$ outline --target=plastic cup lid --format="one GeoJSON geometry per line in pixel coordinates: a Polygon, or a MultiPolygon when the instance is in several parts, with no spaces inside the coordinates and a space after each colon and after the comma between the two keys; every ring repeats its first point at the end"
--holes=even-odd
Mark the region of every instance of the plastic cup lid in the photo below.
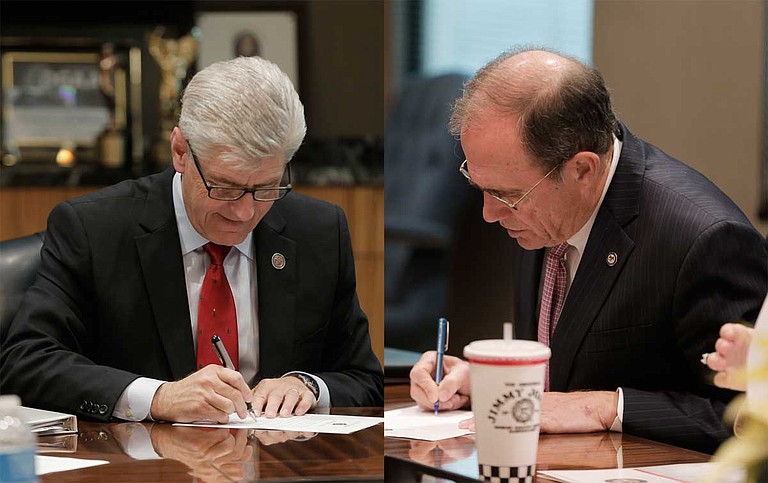
{"type": "Polygon", "coordinates": [[[481,362],[486,361],[535,363],[546,362],[551,356],[551,349],[545,345],[535,341],[521,340],[508,340],[494,339],[492,340],[482,340],[472,342],[463,349],[464,356],[471,361],[481,362]]]}

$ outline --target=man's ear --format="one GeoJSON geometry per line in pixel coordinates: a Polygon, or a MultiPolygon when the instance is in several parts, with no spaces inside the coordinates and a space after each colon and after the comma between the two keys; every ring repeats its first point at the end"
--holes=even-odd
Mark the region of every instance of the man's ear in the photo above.
{"type": "Polygon", "coordinates": [[[170,137],[170,142],[172,154],[173,166],[177,172],[183,174],[185,170],[186,164],[189,159],[189,148],[186,140],[182,134],[178,126],[176,126],[172,131],[170,137]]]}
{"type": "Polygon", "coordinates": [[[600,176],[602,164],[599,156],[592,152],[584,151],[576,154],[568,165],[571,166],[571,175],[577,182],[590,185],[596,182],[600,176]]]}

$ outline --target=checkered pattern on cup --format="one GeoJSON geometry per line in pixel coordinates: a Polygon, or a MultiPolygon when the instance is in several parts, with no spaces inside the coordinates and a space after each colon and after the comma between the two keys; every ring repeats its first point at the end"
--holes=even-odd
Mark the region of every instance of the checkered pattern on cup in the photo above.
{"type": "Polygon", "coordinates": [[[479,473],[480,479],[492,483],[532,483],[535,473],[535,465],[514,467],[506,467],[479,464],[479,473]]]}

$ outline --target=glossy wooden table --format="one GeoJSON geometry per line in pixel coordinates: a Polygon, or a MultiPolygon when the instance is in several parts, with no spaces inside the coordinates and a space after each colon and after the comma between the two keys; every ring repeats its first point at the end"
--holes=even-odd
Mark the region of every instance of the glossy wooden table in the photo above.
{"type": "MultiPolygon", "coordinates": [[[[544,434],[540,436],[536,470],[593,469],[645,466],[680,463],[695,463],[708,461],[711,457],[705,454],[656,442],[627,434],[602,432],[586,434],[544,434]]],[[[385,438],[385,469],[388,481],[418,481],[423,474],[455,481],[478,480],[477,454],[473,435],[469,435],[435,442],[390,438],[385,438]]],[[[392,409],[413,404],[407,385],[385,386],[385,409],[392,409]]],[[[537,476],[534,481],[552,481],[546,478],[537,476]]]]}
{"type": "MultiPolygon", "coordinates": [[[[78,470],[48,474],[41,477],[41,482],[218,482],[241,481],[382,481],[384,477],[383,450],[383,429],[381,424],[347,435],[182,427],[167,424],[137,423],[97,423],[80,421],[75,452],[37,452],[42,455],[101,460],[108,460],[109,464],[78,470]],[[135,431],[151,436],[151,449],[163,455],[163,459],[134,459],[126,453],[125,446],[135,431]]],[[[382,408],[334,408],[331,413],[382,417],[382,408]]],[[[141,448],[134,448],[133,454],[141,452],[141,448]]]]}

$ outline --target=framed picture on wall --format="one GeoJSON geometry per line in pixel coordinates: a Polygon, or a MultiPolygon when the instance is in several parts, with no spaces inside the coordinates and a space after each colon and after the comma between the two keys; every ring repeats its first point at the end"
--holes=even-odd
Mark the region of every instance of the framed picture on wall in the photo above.
{"type": "Polygon", "coordinates": [[[97,165],[110,168],[129,168],[133,152],[131,140],[142,142],[136,132],[140,127],[140,107],[137,94],[140,82],[128,65],[140,61],[140,49],[117,47],[109,42],[86,49],[81,48],[68,51],[55,44],[49,49],[2,49],[2,165],[7,168],[13,167],[24,170],[32,168],[87,166],[97,165]]]}
{"type": "Polygon", "coordinates": [[[215,62],[243,56],[257,55],[276,63],[289,77],[299,91],[299,62],[298,13],[290,10],[271,10],[269,11],[253,11],[199,12],[196,17],[196,23],[202,36],[199,48],[198,69],[202,69],[215,62]]]}

